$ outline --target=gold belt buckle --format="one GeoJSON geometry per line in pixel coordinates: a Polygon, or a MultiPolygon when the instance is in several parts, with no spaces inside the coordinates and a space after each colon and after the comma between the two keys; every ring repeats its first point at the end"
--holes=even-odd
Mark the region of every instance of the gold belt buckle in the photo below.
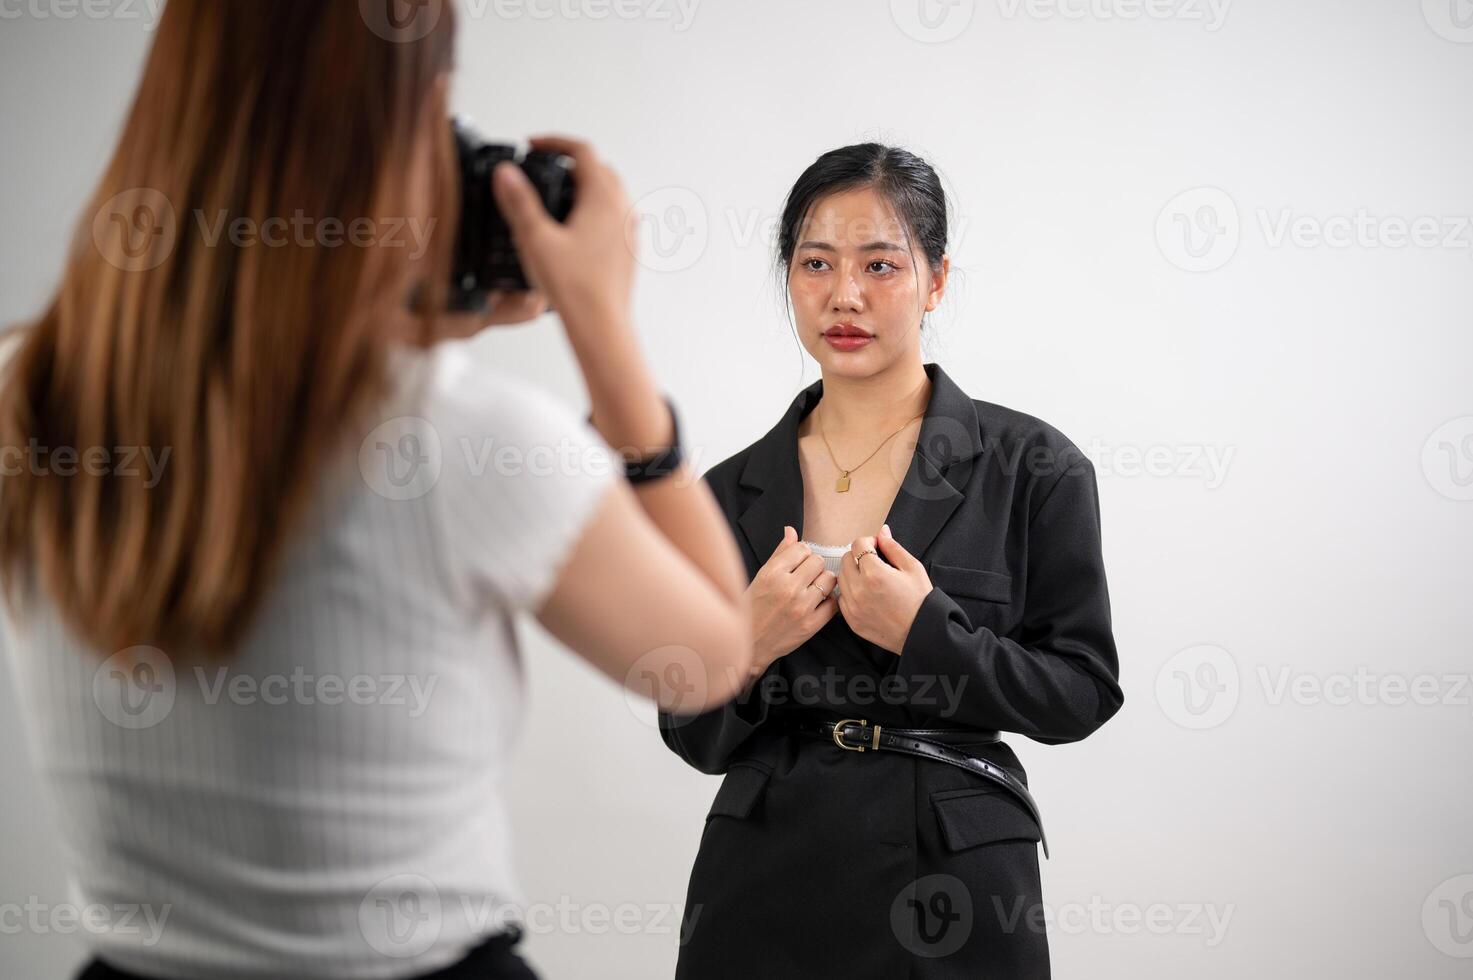
{"type": "MultiPolygon", "coordinates": [[[[843,729],[846,724],[855,723],[862,727],[868,724],[866,719],[859,719],[847,718],[834,723],[832,734],[834,742],[842,749],[864,753],[865,747],[861,745],[852,746],[843,741],[843,729]]],[[[873,727],[870,747],[877,750],[881,732],[881,726],[877,724],[873,727]]]]}

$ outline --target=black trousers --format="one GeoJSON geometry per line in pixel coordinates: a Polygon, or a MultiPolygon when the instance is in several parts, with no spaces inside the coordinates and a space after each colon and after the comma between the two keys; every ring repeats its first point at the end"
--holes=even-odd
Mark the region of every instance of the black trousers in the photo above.
{"type": "MultiPolygon", "coordinates": [[[[475,948],[461,961],[431,973],[414,976],[412,980],[539,980],[538,976],[514,948],[521,938],[521,933],[513,929],[493,936],[475,948]]],[[[75,980],[150,980],[144,977],[112,968],[100,960],[93,959],[75,980]]]]}

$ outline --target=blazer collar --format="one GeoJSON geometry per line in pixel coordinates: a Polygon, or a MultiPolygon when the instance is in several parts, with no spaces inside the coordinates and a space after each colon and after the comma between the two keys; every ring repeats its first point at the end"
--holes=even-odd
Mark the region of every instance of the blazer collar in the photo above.
{"type": "MultiPolygon", "coordinates": [[[[975,458],[983,449],[975,403],[934,361],[923,365],[933,387],[911,462],[885,521],[900,544],[920,559],[961,501],[975,458]]],[[[803,484],[797,448],[798,424],[821,400],[823,383],[821,378],[799,393],[777,424],[752,447],[738,482],[761,492],[736,519],[761,566],[782,540],[784,523],[803,533],[803,484]]]]}

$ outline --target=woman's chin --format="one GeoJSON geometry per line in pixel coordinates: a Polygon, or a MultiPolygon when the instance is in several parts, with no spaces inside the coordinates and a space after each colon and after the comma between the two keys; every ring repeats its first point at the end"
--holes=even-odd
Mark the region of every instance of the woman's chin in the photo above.
{"type": "Polygon", "coordinates": [[[841,376],[865,377],[874,373],[877,368],[883,366],[885,360],[882,350],[873,341],[854,351],[845,351],[836,349],[820,338],[817,350],[810,351],[825,373],[841,376]]]}

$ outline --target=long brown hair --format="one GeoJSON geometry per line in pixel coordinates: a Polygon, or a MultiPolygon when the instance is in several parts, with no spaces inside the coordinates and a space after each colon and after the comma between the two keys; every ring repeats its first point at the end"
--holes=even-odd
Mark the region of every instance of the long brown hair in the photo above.
{"type": "MultiPolygon", "coordinates": [[[[445,120],[443,76],[452,67],[454,26],[449,0],[418,5],[407,23],[400,0],[169,0],[116,150],[78,228],[55,296],[39,319],[22,326],[0,382],[0,451],[9,462],[0,485],[0,570],[13,607],[21,580],[40,585],[71,627],[101,652],[142,644],[224,653],[248,625],[287,535],[304,510],[317,465],[387,388],[388,311],[403,310],[405,285],[418,273],[426,284],[447,282],[457,193],[448,125],[429,164],[433,241],[422,259],[392,238],[416,205],[408,180],[425,127],[445,120]]],[[[443,296],[439,287],[425,289],[416,328],[429,338],[443,296]]]]}

